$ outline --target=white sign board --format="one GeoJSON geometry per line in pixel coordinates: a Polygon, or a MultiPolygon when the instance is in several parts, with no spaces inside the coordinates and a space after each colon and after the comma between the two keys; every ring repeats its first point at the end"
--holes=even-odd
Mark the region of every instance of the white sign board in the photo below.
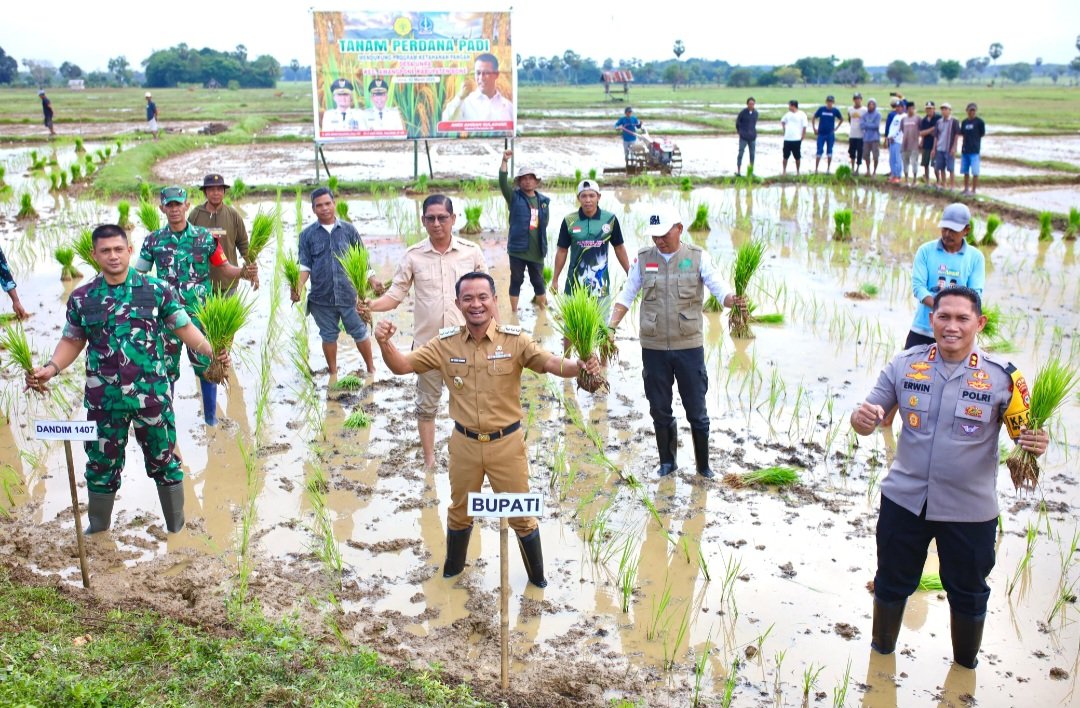
{"type": "Polygon", "coordinates": [[[544,515],[544,493],[469,493],[467,515],[474,517],[498,517],[502,518],[523,517],[538,517],[544,515]]]}
{"type": "Polygon", "coordinates": [[[71,421],[49,420],[39,420],[34,422],[33,432],[36,439],[48,440],[93,441],[98,440],[98,429],[96,421],[71,421]]]}

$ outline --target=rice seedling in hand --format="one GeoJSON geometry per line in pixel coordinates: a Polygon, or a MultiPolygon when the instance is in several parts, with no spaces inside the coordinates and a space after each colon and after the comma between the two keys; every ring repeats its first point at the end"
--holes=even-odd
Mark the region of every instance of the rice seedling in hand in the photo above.
{"type": "Polygon", "coordinates": [[[1052,237],[1053,225],[1053,213],[1049,211],[1044,211],[1039,214],[1040,231],[1039,236],[1039,241],[1050,241],[1054,238],[1052,237]]]}
{"type": "MultiPolygon", "coordinates": [[[[553,323],[555,328],[569,344],[572,351],[582,360],[586,360],[598,351],[602,340],[610,339],[604,318],[602,303],[584,287],[573,288],[572,293],[555,298],[556,312],[553,323]]],[[[609,387],[608,382],[602,374],[595,377],[582,369],[577,378],[578,386],[591,393],[607,391],[609,387]]]]}
{"type": "Polygon", "coordinates": [[[1065,240],[1075,240],[1080,230],[1080,208],[1072,207],[1069,212],[1067,225],[1064,236],[1065,240]]]}
{"type": "Polygon", "coordinates": [[[340,200],[335,203],[335,209],[338,220],[347,221],[349,220],[349,210],[348,203],[344,200],[340,200]]]}
{"type": "Polygon", "coordinates": [[[355,375],[350,374],[338,379],[333,386],[334,390],[355,391],[360,389],[363,387],[364,383],[363,379],[355,375]]]}
{"type": "Polygon", "coordinates": [[[84,229],[73,241],[71,245],[72,249],[86,265],[90,266],[97,274],[101,269],[93,257],[93,250],[92,231],[89,229],[84,229]]]}
{"type": "Polygon", "coordinates": [[[73,265],[75,254],[75,250],[70,246],[59,246],[54,251],[54,256],[62,267],[61,274],[61,281],[67,281],[74,280],[82,277],[82,273],[73,265]]]}
{"type": "Polygon", "coordinates": [[[36,211],[33,205],[32,196],[28,193],[23,193],[20,197],[20,208],[17,214],[17,219],[22,220],[37,219],[39,215],[36,211]]]}
{"type": "Polygon", "coordinates": [[[920,579],[918,586],[918,591],[939,591],[944,589],[939,573],[923,573],[920,579]]]}
{"type": "Polygon", "coordinates": [[[603,334],[598,343],[596,352],[602,366],[607,366],[619,359],[619,351],[615,342],[615,332],[604,324],[603,327],[603,334]]]}
{"type": "MultiPolygon", "coordinates": [[[[761,264],[766,247],[766,242],[755,239],[742,244],[737,250],[733,270],[733,277],[736,296],[745,298],[750,280],[761,264]]],[[[753,334],[750,328],[750,314],[747,308],[735,306],[729,311],[729,331],[734,338],[752,338],[753,334]]]]}
{"type": "Polygon", "coordinates": [[[731,486],[738,488],[762,485],[769,486],[788,486],[796,484],[800,481],[799,472],[795,468],[783,466],[775,466],[739,474],[730,474],[725,476],[724,481],[731,486]]]}
{"type": "MultiPolygon", "coordinates": [[[[1042,430],[1070,396],[1080,377],[1076,368],[1071,367],[1055,358],[1048,361],[1038,372],[1031,386],[1027,424],[1024,426],[1030,430],[1042,430]]],[[[1010,454],[1006,462],[1015,488],[1019,490],[1034,490],[1039,480],[1040,469],[1035,455],[1017,445],[1010,454]]]]}
{"type": "MultiPolygon", "coordinates": [[[[356,290],[358,301],[370,301],[375,295],[375,291],[369,280],[372,274],[370,267],[370,255],[366,248],[359,244],[354,244],[336,257],[350,282],[356,290]]],[[[373,322],[369,311],[367,314],[361,314],[362,319],[370,326],[373,322]]]]}
{"type": "Polygon", "coordinates": [[[705,312],[718,313],[723,311],[723,304],[716,296],[710,293],[703,304],[703,309],[705,312]]]}
{"type": "Polygon", "coordinates": [[[696,208],[694,219],[689,227],[689,231],[693,232],[698,231],[710,231],[708,204],[704,203],[699,203],[696,208]]]}
{"type": "MultiPolygon", "coordinates": [[[[36,354],[21,324],[17,322],[7,327],[0,334],[0,350],[7,350],[7,361],[6,365],[9,369],[13,366],[25,374],[31,374],[35,367],[36,354]]],[[[36,389],[40,393],[44,393],[44,390],[36,389]]]]}
{"type": "Polygon", "coordinates": [[[483,210],[483,206],[479,204],[467,205],[465,208],[466,224],[459,230],[463,234],[477,234],[482,232],[482,228],[480,224],[480,219],[483,210]]]}
{"type": "Polygon", "coordinates": [[[370,418],[364,410],[358,408],[346,418],[343,424],[343,428],[350,429],[367,428],[370,424],[370,418]]]}
{"type": "Polygon", "coordinates": [[[148,232],[152,232],[161,228],[161,213],[157,206],[148,200],[141,200],[137,212],[137,216],[141,224],[148,232]]]}
{"type": "Polygon", "coordinates": [[[133,225],[130,219],[131,202],[124,200],[120,200],[117,205],[118,213],[118,218],[117,225],[126,230],[129,231],[133,229],[133,225]]]}
{"type": "Polygon", "coordinates": [[[212,360],[203,377],[212,383],[221,384],[227,382],[227,368],[218,358],[221,353],[231,350],[237,333],[246,324],[254,308],[254,301],[237,294],[211,293],[198,307],[195,314],[213,350],[212,360]]]}
{"type": "Polygon", "coordinates": [[[259,211],[254,218],[250,235],[248,249],[245,259],[246,263],[255,263],[261,253],[270,242],[276,225],[276,218],[274,214],[259,211]]]}
{"type": "Polygon", "coordinates": [[[297,259],[290,255],[284,255],[281,260],[282,271],[292,293],[298,293],[300,288],[300,265],[297,259]]]}

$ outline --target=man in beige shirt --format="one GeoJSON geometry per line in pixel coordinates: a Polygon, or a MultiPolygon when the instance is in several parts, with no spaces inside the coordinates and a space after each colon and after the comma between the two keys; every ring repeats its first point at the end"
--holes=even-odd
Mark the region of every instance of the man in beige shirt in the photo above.
{"type": "MultiPolygon", "coordinates": [[[[385,312],[395,308],[406,298],[411,286],[415,286],[414,329],[413,350],[437,337],[441,328],[462,326],[465,321],[455,302],[455,284],[462,275],[471,272],[488,272],[482,251],[478,245],[453,236],[452,231],[456,218],[450,198],[440,194],[432,194],[423,202],[422,221],[430,238],[409,248],[397,269],[387,292],[370,303],[358,303],[358,311],[385,312]]],[[[443,378],[437,370],[417,375],[416,411],[425,467],[434,467],[435,420],[443,390],[443,378]]]]}
{"type": "MultiPolygon", "coordinates": [[[[238,267],[238,253],[246,259],[249,243],[247,229],[241,216],[236,209],[224,203],[224,196],[229,187],[221,174],[207,174],[201,188],[206,198],[204,203],[192,209],[188,216],[188,222],[193,225],[207,228],[219,243],[229,263],[238,267]]],[[[235,290],[238,280],[223,275],[220,269],[211,269],[210,277],[215,291],[229,293],[235,290]]],[[[253,281],[253,285],[257,288],[257,281],[253,281]]]]}

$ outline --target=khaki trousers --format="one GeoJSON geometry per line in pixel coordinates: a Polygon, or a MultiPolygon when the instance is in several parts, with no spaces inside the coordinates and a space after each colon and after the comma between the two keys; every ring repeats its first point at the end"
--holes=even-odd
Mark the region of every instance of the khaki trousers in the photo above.
{"type": "MultiPolygon", "coordinates": [[[[467,501],[469,492],[480,492],[486,474],[491,490],[497,493],[525,493],[529,491],[527,455],[523,429],[519,429],[515,432],[491,442],[482,442],[471,439],[455,429],[449,440],[449,476],[451,491],[451,504],[448,510],[447,525],[450,530],[460,530],[470,527],[473,519],[467,514],[467,501]]],[[[519,536],[525,536],[539,527],[536,517],[508,518],[509,524],[519,536]]]]}

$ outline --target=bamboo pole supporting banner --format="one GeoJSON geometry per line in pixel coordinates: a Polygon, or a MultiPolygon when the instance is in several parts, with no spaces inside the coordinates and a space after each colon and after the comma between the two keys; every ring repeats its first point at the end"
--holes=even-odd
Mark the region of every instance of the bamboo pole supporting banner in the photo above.
{"type": "Polygon", "coordinates": [[[89,589],[90,581],[87,563],[84,538],[82,528],[74,469],[73,457],[70,440],[65,440],[64,445],[73,512],[75,523],[75,528],[83,587],[89,589]]]}
{"type": "Polygon", "coordinates": [[[509,685],[509,591],[508,564],[508,520],[505,516],[500,521],[500,644],[501,666],[501,686],[504,691],[508,689],[509,685]]]}

